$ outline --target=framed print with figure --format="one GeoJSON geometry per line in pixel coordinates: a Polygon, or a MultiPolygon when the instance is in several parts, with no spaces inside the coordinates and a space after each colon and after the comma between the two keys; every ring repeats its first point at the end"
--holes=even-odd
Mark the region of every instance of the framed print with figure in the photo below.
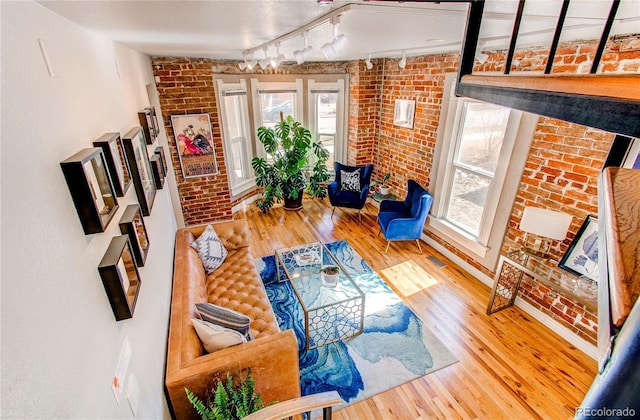
{"type": "Polygon", "coordinates": [[[184,178],[204,177],[218,174],[218,171],[209,114],[198,114],[172,115],[171,120],[180,163],[184,178]]]}

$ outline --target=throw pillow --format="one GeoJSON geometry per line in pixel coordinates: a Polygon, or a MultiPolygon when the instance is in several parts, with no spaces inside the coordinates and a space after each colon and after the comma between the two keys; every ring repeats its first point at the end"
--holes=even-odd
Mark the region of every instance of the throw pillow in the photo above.
{"type": "Polygon", "coordinates": [[[361,191],[360,178],[360,170],[358,169],[352,172],[349,172],[341,170],[340,173],[341,179],[341,183],[340,187],[341,191],[359,192],[361,191]]]}
{"type": "Polygon", "coordinates": [[[218,268],[222,264],[228,253],[211,225],[208,225],[202,234],[194,241],[190,244],[198,253],[203,263],[206,273],[210,274],[218,268]]]}
{"type": "Polygon", "coordinates": [[[229,329],[194,318],[192,322],[197,334],[205,349],[209,353],[211,353],[238,344],[246,343],[244,336],[236,331],[229,329]]]}
{"type": "Polygon", "coordinates": [[[251,341],[252,337],[250,331],[250,318],[245,315],[224,307],[209,303],[196,303],[196,308],[202,320],[211,323],[234,330],[242,334],[247,341],[251,341]]]}

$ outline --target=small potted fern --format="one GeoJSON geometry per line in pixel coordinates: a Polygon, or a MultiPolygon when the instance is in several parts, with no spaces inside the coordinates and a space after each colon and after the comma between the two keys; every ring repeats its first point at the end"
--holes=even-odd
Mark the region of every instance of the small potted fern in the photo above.
{"type": "Polygon", "coordinates": [[[238,420],[243,418],[254,412],[264,408],[264,404],[259,394],[255,393],[255,382],[251,375],[251,370],[249,369],[245,378],[239,377],[238,381],[234,383],[234,379],[228,372],[226,381],[220,380],[215,388],[213,394],[208,393],[205,401],[202,400],[185,387],[185,391],[189,400],[203,420],[238,420]]]}
{"type": "Polygon", "coordinates": [[[379,185],[379,194],[384,197],[388,196],[390,193],[390,186],[384,184],[390,179],[391,175],[390,173],[386,173],[383,177],[381,181],[374,181],[369,185],[374,186],[379,185]]]}
{"type": "Polygon", "coordinates": [[[336,287],[339,275],[339,267],[331,265],[332,266],[326,266],[320,269],[322,277],[323,285],[330,287],[336,287]]]}

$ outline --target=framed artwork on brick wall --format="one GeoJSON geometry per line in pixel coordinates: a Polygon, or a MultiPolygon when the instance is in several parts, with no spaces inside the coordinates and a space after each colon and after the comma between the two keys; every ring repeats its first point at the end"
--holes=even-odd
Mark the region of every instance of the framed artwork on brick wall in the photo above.
{"type": "Polygon", "coordinates": [[[209,114],[199,114],[172,115],[171,120],[180,163],[184,178],[204,177],[218,174],[218,170],[209,114]]]}
{"type": "Polygon", "coordinates": [[[413,128],[414,124],[414,120],[415,108],[416,100],[409,100],[397,99],[395,103],[394,114],[394,125],[406,128],[413,128]]]}
{"type": "Polygon", "coordinates": [[[570,246],[560,262],[559,267],[578,276],[585,276],[592,280],[597,282],[598,278],[598,220],[592,216],[588,216],[580,228],[570,246]]]}

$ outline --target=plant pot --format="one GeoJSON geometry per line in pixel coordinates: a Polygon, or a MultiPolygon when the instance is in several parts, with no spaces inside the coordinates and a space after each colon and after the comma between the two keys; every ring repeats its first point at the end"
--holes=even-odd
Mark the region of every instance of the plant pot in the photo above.
{"type": "Polygon", "coordinates": [[[380,195],[384,196],[388,196],[390,193],[390,187],[380,187],[380,195]]]}
{"type": "Polygon", "coordinates": [[[287,210],[292,211],[296,211],[302,209],[302,204],[303,194],[304,190],[300,190],[298,194],[298,197],[294,199],[286,197],[285,195],[284,200],[284,209],[287,210]]]}
{"type": "Polygon", "coordinates": [[[339,276],[339,272],[334,274],[321,273],[322,275],[322,282],[324,286],[331,287],[336,287],[338,280],[339,276]]]}

